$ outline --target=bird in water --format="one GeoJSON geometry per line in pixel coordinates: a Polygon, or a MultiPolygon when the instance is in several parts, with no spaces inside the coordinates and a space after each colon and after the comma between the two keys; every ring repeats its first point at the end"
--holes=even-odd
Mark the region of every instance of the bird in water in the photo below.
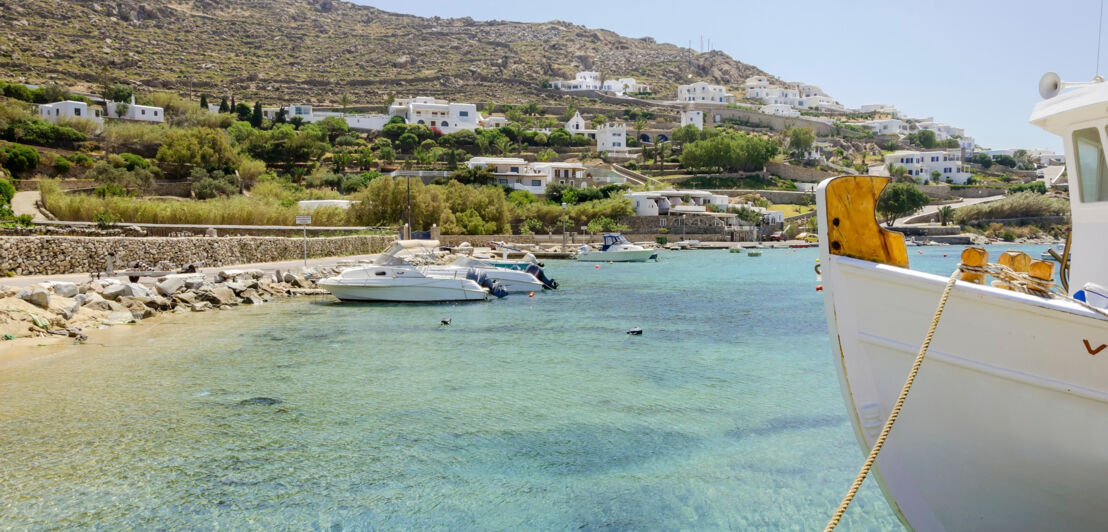
{"type": "Polygon", "coordinates": [[[442,319],[440,323],[440,326],[447,326],[451,325],[452,319],[453,318],[445,318],[447,319],[442,319]]]}
{"type": "Polygon", "coordinates": [[[633,327],[626,332],[626,334],[631,335],[641,335],[643,334],[643,330],[639,327],[633,327]]]}

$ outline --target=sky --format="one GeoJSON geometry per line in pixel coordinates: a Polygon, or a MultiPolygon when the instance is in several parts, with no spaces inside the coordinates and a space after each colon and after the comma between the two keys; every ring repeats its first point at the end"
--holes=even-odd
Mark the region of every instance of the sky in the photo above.
{"type": "MultiPolygon", "coordinates": [[[[629,37],[651,36],[658,41],[699,49],[701,36],[715,49],[785,80],[812,83],[849,108],[871,103],[893,104],[909,117],[930,117],[963,129],[981,146],[989,148],[1045,148],[1061,152],[1061,139],[1029,124],[1027,119],[1038,100],[1038,81],[1045,72],[1055,71],[1066,81],[1088,81],[1096,74],[1100,0],[1008,1],[943,0],[912,2],[862,0],[845,2],[794,0],[789,2],[701,1],[681,10],[682,2],[651,0],[624,2],[562,0],[555,2],[484,0],[353,0],[388,11],[418,15],[532,22],[562,20],[590,27],[608,29],[629,37]]],[[[1100,62],[1108,73],[1108,52],[1100,62]]]]}

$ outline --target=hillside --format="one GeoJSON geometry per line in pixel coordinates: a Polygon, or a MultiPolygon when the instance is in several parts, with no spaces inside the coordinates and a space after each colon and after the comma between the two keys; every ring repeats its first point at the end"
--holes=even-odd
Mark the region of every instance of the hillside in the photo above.
{"type": "Polygon", "coordinates": [[[580,69],[598,70],[603,74],[632,76],[653,86],[658,95],[671,98],[678,82],[701,79],[732,86],[762,71],[719,52],[699,53],[648,38],[634,39],[565,22],[531,23],[414,17],[334,0],[0,0],[0,78],[37,83],[52,81],[71,86],[95,86],[100,80],[126,81],[143,88],[188,92],[189,88],[218,95],[233,93],[240,99],[260,99],[271,102],[335,102],[346,92],[359,104],[382,105],[392,95],[431,95],[478,101],[518,102],[562,97],[540,88],[542,81],[570,77],[580,69]]]}

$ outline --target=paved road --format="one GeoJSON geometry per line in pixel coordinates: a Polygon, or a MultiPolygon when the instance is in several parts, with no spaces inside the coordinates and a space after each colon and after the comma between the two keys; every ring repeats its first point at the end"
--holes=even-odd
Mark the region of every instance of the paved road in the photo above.
{"type": "Polygon", "coordinates": [[[22,192],[17,192],[13,197],[11,203],[13,212],[16,216],[27,214],[31,215],[34,222],[45,221],[49,220],[36,208],[36,202],[40,200],[40,193],[37,191],[26,191],[22,192]]]}

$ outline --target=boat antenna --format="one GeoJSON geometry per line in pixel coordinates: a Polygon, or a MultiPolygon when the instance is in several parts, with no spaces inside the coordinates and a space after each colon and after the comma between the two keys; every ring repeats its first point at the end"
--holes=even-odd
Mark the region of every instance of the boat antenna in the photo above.
{"type": "Polygon", "coordinates": [[[1100,57],[1101,49],[1101,38],[1103,27],[1103,12],[1104,2],[1105,1],[1101,0],[1100,5],[1100,15],[1098,19],[1098,41],[1097,52],[1096,69],[1095,67],[1096,74],[1095,78],[1099,78],[1100,57]]]}

